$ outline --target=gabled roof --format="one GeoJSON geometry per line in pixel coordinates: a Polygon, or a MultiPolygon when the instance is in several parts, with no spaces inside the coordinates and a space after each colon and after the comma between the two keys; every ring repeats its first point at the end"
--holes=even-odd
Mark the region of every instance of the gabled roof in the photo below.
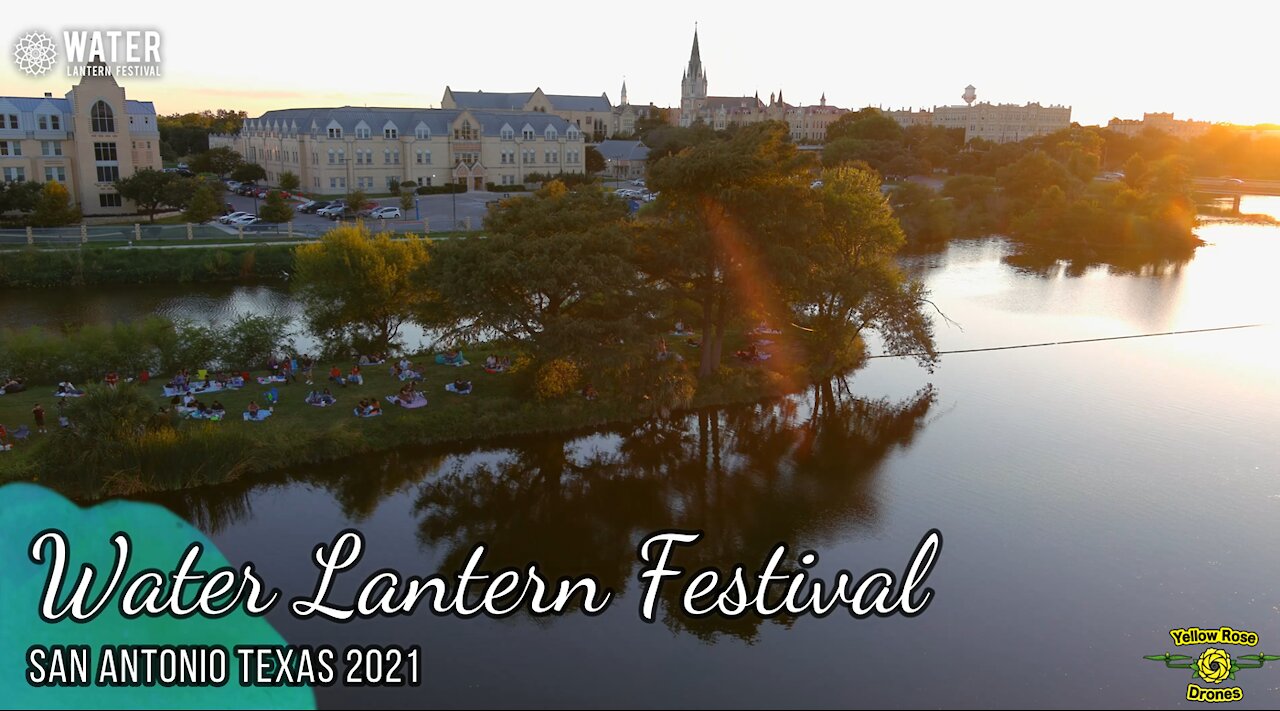
{"type": "Polygon", "coordinates": [[[252,131],[267,126],[273,121],[295,121],[302,125],[328,126],[335,124],[354,136],[354,128],[360,123],[385,127],[389,124],[396,127],[402,135],[413,135],[418,125],[422,124],[434,135],[450,135],[452,122],[461,114],[467,113],[477,121],[482,134],[497,136],[504,124],[529,126],[540,134],[549,126],[554,126],[558,132],[564,133],[570,127],[568,121],[552,114],[539,112],[444,109],[348,107],[287,109],[270,111],[255,119],[246,119],[244,126],[252,131]]]}
{"type": "Polygon", "coordinates": [[[649,149],[643,142],[636,140],[605,140],[596,145],[597,149],[606,160],[619,160],[642,161],[648,157],[649,149]]]}
{"type": "Polygon", "coordinates": [[[555,110],[576,111],[595,111],[608,112],[613,109],[606,95],[594,96],[564,95],[547,94],[547,97],[555,110]]]}
{"type": "MultiPolygon", "coordinates": [[[[61,113],[70,114],[72,110],[70,99],[64,98],[37,97],[0,97],[12,104],[18,110],[22,112],[33,112],[44,105],[49,105],[61,113]]],[[[125,100],[125,113],[135,115],[157,115],[153,103],[148,101],[125,100]]]]}
{"type": "Polygon", "coordinates": [[[522,110],[533,94],[533,92],[490,92],[478,91],[472,92],[451,90],[451,95],[457,106],[461,109],[476,109],[513,110],[518,111],[522,110]]]}

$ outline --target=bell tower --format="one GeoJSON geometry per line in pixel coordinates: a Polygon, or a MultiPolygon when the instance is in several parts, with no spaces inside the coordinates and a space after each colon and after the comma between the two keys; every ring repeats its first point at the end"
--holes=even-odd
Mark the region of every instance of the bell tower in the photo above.
{"type": "Polygon", "coordinates": [[[695,31],[690,59],[682,79],[681,106],[681,124],[686,126],[692,123],[697,112],[701,111],[705,105],[708,89],[707,75],[701,61],[697,29],[695,24],[695,31]]]}

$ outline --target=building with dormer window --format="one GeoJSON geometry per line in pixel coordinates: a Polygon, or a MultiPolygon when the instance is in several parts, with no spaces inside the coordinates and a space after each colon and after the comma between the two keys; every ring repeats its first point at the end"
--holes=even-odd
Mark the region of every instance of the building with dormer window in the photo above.
{"type": "Polygon", "coordinates": [[[111,76],[92,76],[87,71],[77,84],[60,99],[47,92],[40,98],[0,97],[0,180],[8,182],[28,181],[45,182],[56,181],[66,186],[72,200],[86,216],[132,214],[137,207],[125,200],[115,191],[114,181],[131,176],[137,169],[161,169],[159,133],[156,112],[152,103],[127,99],[125,91],[111,76]]]}
{"type": "Polygon", "coordinates": [[[432,187],[456,182],[471,190],[484,190],[487,184],[506,185],[523,184],[528,174],[584,173],[584,132],[573,122],[549,112],[493,109],[464,109],[371,108],[350,107],[274,110],[246,121],[236,136],[210,136],[210,147],[227,146],[266,170],[268,185],[278,185],[281,175],[289,171],[298,176],[304,191],[335,196],[356,188],[376,192],[395,192],[403,182],[432,187]]]}

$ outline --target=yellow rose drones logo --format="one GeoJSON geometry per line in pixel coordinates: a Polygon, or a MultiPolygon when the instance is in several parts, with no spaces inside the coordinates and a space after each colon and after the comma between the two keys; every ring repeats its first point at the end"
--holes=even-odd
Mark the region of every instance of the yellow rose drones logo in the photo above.
{"type": "MultiPolygon", "coordinates": [[[[1193,681],[1187,685],[1186,699],[1190,701],[1211,702],[1229,702],[1242,700],[1244,696],[1243,690],[1236,686],[1220,686],[1224,681],[1235,680],[1237,671],[1262,668],[1266,662],[1280,660],[1280,655],[1255,654],[1239,655],[1233,658],[1227,650],[1214,646],[1208,646],[1198,656],[1166,653],[1157,655],[1147,655],[1145,659],[1163,662],[1167,668],[1191,670],[1193,679],[1215,686],[1203,687],[1193,681]]],[[[1175,646],[1212,645],[1235,645],[1253,647],[1258,645],[1258,633],[1235,630],[1229,627],[1210,629],[1192,627],[1169,630],[1175,646]]]]}

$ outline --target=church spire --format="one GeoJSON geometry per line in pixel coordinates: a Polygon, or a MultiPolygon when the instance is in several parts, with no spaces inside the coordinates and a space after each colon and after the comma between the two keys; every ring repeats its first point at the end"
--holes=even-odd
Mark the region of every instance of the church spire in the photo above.
{"type": "Polygon", "coordinates": [[[696,77],[702,73],[698,35],[697,28],[695,22],[695,31],[689,64],[688,73],[690,77],[696,77]]]}
{"type": "Polygon", "coordinates": [[[628,105],[628,99],[625,77],[622,84],[620,102],[622,106],[628,105]]]}

